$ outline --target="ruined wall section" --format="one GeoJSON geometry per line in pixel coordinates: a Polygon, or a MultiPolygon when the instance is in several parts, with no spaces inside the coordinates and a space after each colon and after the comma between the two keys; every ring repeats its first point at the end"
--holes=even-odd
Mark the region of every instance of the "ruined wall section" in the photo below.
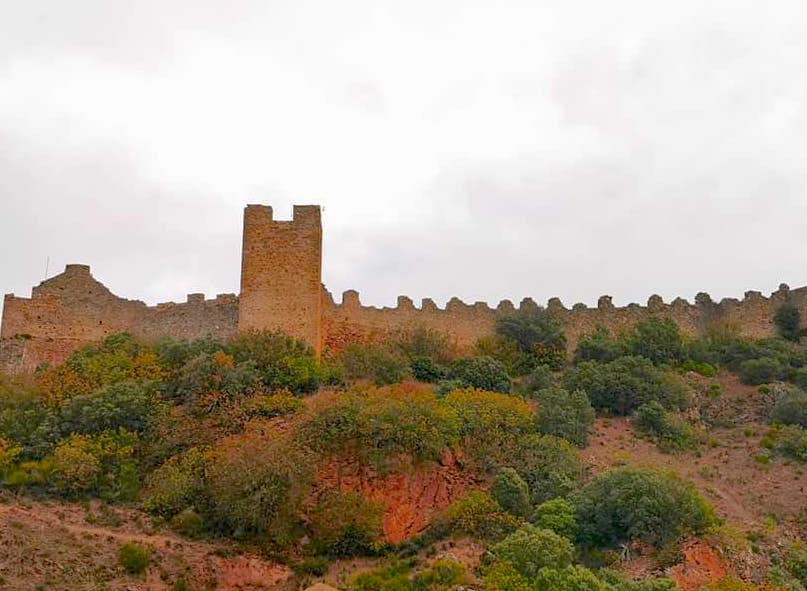
{"type": "Polygon", "coordinates": [[[274,221],[271,206],[249,205],[245,208],[244,217],[241,288],[239,299],[238,331],[261,330],[278,330],[304,340],[320,351],[322,340],[322,285],[321,280],[322,242],[321,214],[319,206],[294,206],[292,221],[274,221]]]}
{"type": "MultiPolygon", "coordinates": [[[[782,304],[789,302],[799,309],[803,318],[807,319],[807,287],[791,290],[784,284],[768,298],[755,291],[748,291],[742,300],[730,298],[714,303],[706,293],[698,294],[694,305],[679,297],[668,305],[658,295],[650,296],[646,306],[634,304],[623,307],[613,306],[610,296],[602,296],[594,309],[579,303],[568,309],[556,298],[549,300],[546,307],[554,312],[563,322],[570,352],[574,350],[581,336],[592,332],[599,326],[605,327],[614,336],[629,330],[640,321],[652,317],[666,317],[672,319],[684,333],[693,337],[705,334],[709,329],[725,326],[734,328],[743,336],[757,339],[776,335],[773,315],[782,304]]],[[[516,310],[511,302],[505,299],[495,309],[482,302],[468,305],[453,297],[444,309],[438,308],[431,299],[424,299],[420,308],[416,308],[410,298],[401,295],[395,308],[379,308],[363,306],[356,291],[344,291],[341,303],[337,304],[326,290],[323,295],[323,346],[331,350],[337,350],[352,342],[379,342],[418,328],[434,329],[446,336],[459,354],[469,354],[478,339],[493,334],[497,316],[516,310]]],[[[537,306],[532,299],[526,298],[519,304],[519,309],[537,306]]]]}
{"type": "Polygon", "coordinates": [[[152,308],[141,302],[117,297],[91,275],[89,267],[84,265],[68,265],[63,273],[45,281],[33,289],[30,298],[17,297],[12,294],[5,296],[2,326],[0,334],[0,371],[17,374],[31,372],[43,362],[60,363],[73,351],[85,345],[98,342],[110,334],[129,332],[145,340],[155,340],[164,336],[179,338],[193,338],[209,335],[225,337],[236,333],[237,299],[234,295],[223,295],[207,302],[200,294],[190,295],[186,304],[161,304],[152,308]]]}

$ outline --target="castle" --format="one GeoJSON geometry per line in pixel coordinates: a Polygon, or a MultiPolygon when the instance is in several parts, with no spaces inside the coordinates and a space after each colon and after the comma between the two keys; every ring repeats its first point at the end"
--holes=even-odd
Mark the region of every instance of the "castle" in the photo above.
{"type": "MultiPolygon", "coordinates": [[[[383,339],[387,335],[423,327],[444,333],[459,352],[469,352],[478,338],[492,334],[497,316],[516,309],[507,299],[493,309],[481,301],[470,305],[452,297],[443,310],[426,298],[417,309],[409,297],[399,296],[396,308],[363,307],[356,291],[345,291],[338,304],[322,284],[322,225],[319,205],[294,206],[292,221],[274,220],[271,206],[247,205],[244,212],[243,241],[240,295],[224,294],[208,301],[203,294],[189,294],[185,303],[165,303],[150,307],[140,301],[121,299],[93,277],[87,265],[68,264],[63,273],[45,280],[33,289],[30,299],[6,294],[0,333],[0,371],[13,374],[29,373],[43,363],[61,363],[72,351],[115,333],[128,332],[146,341],[167,337],[190,339],[209,335],[224,338],[253,329],[279,330],[304,340],[318,352],[335,350],[349,342],[383,339]]],[[[778,307],[789,301],[807,318],[807,287],[791,290],[784,284],[768,297],[750,290],[742,300],[727,299],[714,303],[707,294],[699,293],[694,304],[679,298],[666,305],[658,295],[651,296],[645,306],[614,307],[609,296],[601,296],[595,309],[578,303],[569,310],[555,297],[546,304],[564,323],[570,349],[581,336],[602,325],[615,334],[652,315],[672,318],[686,334],[697,335],[718,324],[731,324],[745,336],[759,338],[774,335],[773,315],[778,307]]],[[[537,305],[528,297],[520,302],[520,308],[537,305]]]]}

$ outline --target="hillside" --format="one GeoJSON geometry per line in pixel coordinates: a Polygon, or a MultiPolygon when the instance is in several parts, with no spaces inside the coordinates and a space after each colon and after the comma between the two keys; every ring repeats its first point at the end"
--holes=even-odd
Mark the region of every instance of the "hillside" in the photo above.
{"type": "Polygon", "coordinates": [[[396,341],[358,343],[318,358],[303,343],[276,333],[247,333],[227,342],[206,339],[148,344],[122,334],[74,353],[63,365],[42,368],[25,380],[4,379],[0,388],[0,474],[4,486],[0,506],[0,579],[3,589],[302,589],[319,580],[346,591],[559,589],[608,591],[802,589],[807,577],[807,476],[804,469],[807,458],[807,349],[795,339],[746,340],[724,329],[697,340],[684,337],[671,322],[653,318],[618,336],[599,330],[581,338],[573,360],[566,357],[562,328],[547,311],[514,314],[492,337],[478,341],[473,356],[459,357],[439,335],[422,329],[402,334],[396,341]]]}

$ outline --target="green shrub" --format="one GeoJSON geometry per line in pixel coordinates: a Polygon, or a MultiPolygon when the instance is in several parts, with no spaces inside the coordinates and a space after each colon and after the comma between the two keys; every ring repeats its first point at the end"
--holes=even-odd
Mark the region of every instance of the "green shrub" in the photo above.
{"type": "Polygon", "coordinates": [[[51,410],[47,407],[44,399],[39,393],[31,389],[18,386],[0,377],[0,437],[19,445],[22,457],[29,458],[39,458],[51,448],[53,436],[51,432],[53,421],[51,410]]]}
{"type": "Polygon", "coordinates": [[[527,484],[514,469],[506,467],[501,469],[494,479],[491,488],[491,494],[495,501],[503,508],[516,517],[524,519],[528,516],[532,508],[529,489],[527,484]]]}
{"type": "Polygon", "coordinates": [[[445,399],[445,404],[455,412],[459,420],[460,435],[464,443],[463,448],[486,469],[493,469],[508,465],[514,448],[518,447],[521,436],[534,431],[534,417],[529,405],[521,399],[503,394],[478,390],[467,389],[452,391],[445,399]]]}
{"type": "Polygon", "coordinates": [[[180,339],[166,338],[162,339],[155,344],[154,350],[157,355],[161,365],[168,371],[170,375],[179,370],[191,359],[203,355],[211,355],[216,352],[225,350],[225,344],[209,336],[189,341],[180,339]]]}
{"type": "Polygon", "coordinates": [[[807,430],[797,425],[788,425],[773,429],[766,437],[772,439],[772,446],[775,451],[788,458],[801,462],[807,462],[807,430]]]}
{"type": "Polygon", "coordinates": [[[751,385],[756,385],[768,383],[781,379],[786,376],[786,368],[779,359],[772,357],[761,357],[763,358],[748,359],[740,363],[738,373],[742,382],[751,385]]]}
{"type": "Polygon", "coordinates": [[[421,460],[437,460],[444,449],[458,443],[460,422],[455,411],[436,397],[430,388],[409,382],[401,385],[352,391],[321,400],[298,435],[317,452],[337,452],[349,449],[364,459],[376,463],[382,463],[392,456],[408,453],[421,460]]]}
{"type": "Polygon", "coordinates": [[[60,441],[49,456],[41,461],[50,468],[49,483],[59,494],[69,495],[96,494],[111,500],[122,500],[131,499],[139,487],[139,471],[133,454],[138,441],[137,435],[122,429],[117,432],[105,432],[93,435],[72,435],[60,441]]]}
{"type": "Polygon", "coordinates": [[[189,406],[199,413],[209,413],[222,404],[227,404],[262,391],[262,380],[254,362],[250,360],[237,363],[232,356],[222,351],[218,351],[211,354],[202,354],[187,361],[176,373],[166,388],[166,396],[170,399],[189,406]]]}
{"type": "Polygon", "coordinates": [[[517,571],[511,564],[503,562],[497,562],[485,569],[483,578],[484,584],[485,591],[535,591],[534,582],[517,571]]]}
{"type": "Polygon", "coordinates": [[[448,375],[449,379],[461,381],[467,387],[496,392],[510,392],[511,382],[505,366],[500,362],[490,357],[471,357],[454,360],[449,366],[448,375]]]}
{"type": "Polygon", "coordinates": [[[448,372],[445,367],[439,364],[430,357],[416,357],[411,360],[410,365],[412,376],[419,381],[429,383],[437,383],[446,378],[448,372]]]}
{"type": "Polygon", "coordinates": [[[424,327],[420,327],[413,330],[405,332],[395,341],[395,347],[401,351],[411,363],[416,359],[428,359],[437,364],[443,364],[450,360],[451,347],[447,337],[438,331],[424,327]]]}
{"type": "Polygon", "coordinates": [[[122,544],[118,551],[118,558],[121,565],[125,569],[127,573],[136,575],[144,573],[151,561],[151,550],[133,542],[122,544]]]}
{"type": "Polygon", "coordinates": [[[678,451],[694,447],[697,442],[697,436],[693,427],[677,414],[666,411],[658,401],[651,401],[639,407],[635,415],[634,424],[640,433],[655,440],[661,449],[667,451],[678,451]]]}
{"type": "Polygon", "coordinates": [[[476,490],[453,502],[440,517],[433,522],[432,529],[438,535],[466,535],[481,539],[500,539],[516,528],[519,522],[512,516],[504,511],[488,493],[476,490]]]}
{"type": "Polygon", "coordinates": [[[316,552],[342,558],[347,557],[368,554],[375,550],[375,541],[381,537],[382,529],[383,505],[369,502],[356,493],[330,490],[320,495],[311,513],[309,527],[313,547],[316,552]]]}
{"type": "Polygon", "coordinates": [[[641,580],[633,580],[629,579],[623,574],[617,571],[610,569],[600,569],[597,574],[601,580],[609,585],[609,589],[616,591],[674,591],[678,588],[674,582],[670,579],[662,577],[654,578],[648,578],[641,580]]]}
{"type": "Polygon", "coordinates": [[[299,577],[313,576],[317,577],[324,576],[328,571],[330,567],[330,559],[325,556],[313,556],[305,558],[292,566],[294,573],[299,577]]]}
{"type": "Polygon", "coordinates": [[[555,379],[552,370],[548,365],[537,365],[525,379],[522,387],[525,392],[530,393],[534,393],[544,389],[549,388],[554,385],[555,379]]]}
{"type": "Polygon", "coordinates": [[[569,392],[561,388],[551,388],[538,391],[534,399],[538,402],[537,419],[538,432],[563,438],[581,447],[586,445],[588,438],[588,432],[595,420],[595,414],[587,395],[581,390],[569,392]]]}
{"type": "Polygon", "coordinates": [[[498,318],[496,324],[496,333],[515,342],[523,353],[533,354],[542,349],[560,351],[565,350],[566,340],[562,323],[556,315],[545,309],[537,306],[533,308],[523,307],[512,313],[503,315],[498,318]]]}
{"type": "Polygon", "coordinates": [[[172,457],[147,477],[143,504],[144,508],[148,513],[166,518],[170,518],[186,509],[205,505],[205,495],[204,472],[206,459],[204,451],[193,448],[178,456],[172,457]]]}
{"type": "Polygon", "coordinates": [[[623,357],[611,362],[603,363],[588,361],[582,362],[565,373],[563,380],[563,385],[567,391],[582,390],[588,395],[593,407],[607,409],[619,415],[626,415],[642,404],[655,400],[668,408],[682,407],[687,401],[687,392],[678,378],[657,368],[647,359],[640,357],[623,357]]]}
{"type": "Polygon", "coordinates": [[[616,359],[624,354],[619,343],[612,339],[608,331],[605,327],[599,326],[590,334],[581,335],[575,353],[575,361],[591,361],[608,362],[616,359]]]}
{"type": "Polygon", "coordinates": [[[807,392],[798,388],[788,387],[781,390],[778,397],[775,402],[770,415],[770,422],[785,425],[797,425],[807,429],[807,392]]]}
{"type": "Polygon", "coordinates": [[[297,394],[315,391],[326,376],[324,370],[320,367],[313,349],[304,342],[279,332],[259,331],[241,333],[229,343],[228,350],[238,364],[251,362],[260,376],[264,387],[269,391],[281,389],[290,391],[297,394]]]}
{"type": "Polygon", "coordinates": [[[570,541],[552,531],[538,528],[529,523],[519,528],[493,547],[491,551],[497,559],[510,564],[521,574],[529,578],[535,578],[543,567],[562,568],[571,565],[574,548],[570,541]]]}
{"type": "Polygon", "coordinates": [[[538,504],[553,498],[566,496],[577,488],[585,470],[579,460],[577,449],[566,441],[552,436],[530,434],[519,438],[511,449],[506,450],[508,454],[508,462],[528,484],[533,503],[538,504]]]}
{"type": "Polygon", "coordinates": [[[652,317],[638,322],[632,331],[623,337],[624,342],[623,349],[629,354],[646,358],[656,363],[675,363],[683,361],[685,353],[685,344],[677,324],[669,318],[652,317]]]}
{"type": "Polygon", "coordinates": [[[395,562],[390,566],[377,568],[371,571],[358,574],[350,581],[349,588],[352,591],[420,591],[413,588],[413,582],[409,579],[408,574],[411,569],[411,565],[400,562],[395,562]]]}
{"type": "Polygon", "coordinates": [[[807,543],[801,541],[792,543],[785,556],[785,567],[789,573],[803,585],[807,586],[807,543]]]}
{"type": "Polygon", "coordinates": [[[186,509],[173,516],[169,523],[172,530],[180,534],[193,538],[199,537],[206,531],[206,524],[204,518],[198,513],[191,509],[186,509]]]}
{"type": "Polygon", "coordinates": [[[439,558],[432,563],[425,571],[416,575],[412,582],[413,591],[426,590],[440,591],[454,589],[465,580],[465,572],[463,566],[456,561],[449,558],[439,558]]]}
{"type": "Polygon", "coordinates": [[[59,409],[56,420],[55,430],[64,435],[76,433],[90,434],[105,431],[115,431],[121,428],[134,433],[142,433],[150,429],[167,410],[166,405],[160,401],[154,385],[130,381],[125,381],[106,386],[91,394],[81,394],[70,399],[59,409]]]}
{"type": "Polygon", "coordinates": [[[807,390],[807,367],[803,367],[793,371],[791,375],[791,381],[797,386],[803,390],[807,390]]]}
{"type": "Polygon", "coordinates": [[[785,303],[778,308],[774,315],[774,321],[780,336],[790,341],[798,341],[801,335],[801,317],[798,308],[791,304],[785,303]]]}
{"type": "Polygon", "coordinates": [[[296,526],[295,519],[299,508],[309,489],[313,468],[313,458],[308,450],[296,443],[290,434],[268,429],[262,432],[249,433],[219,441],[207,458],[205,475],[211,503],[207,520],[215,531],[237,537],[257,537],[282,545],[290,541],[290,530],[296,526]]]}
{"type": "Polygon", "coordinates": [[[473,351],[475,357],[491,357],[502,363],[506,368],[509,375],[514,376],[521,376],[530,373],[537,363],[536,357],[532,354],[523,352],[515,341],[497,334],[494,334],[477,339],[473,351]]]}
{"type": "Polygon", "coordinates": [[[351,344],[340,351],[336,358],[337,362],[342,366],[344,375],[348,380],[369,379],[377,385],[388,385],[402,382],[409,377],[410,370],[408,361],[400,351],[393,350],[388,347],[377,345],[351,344]]]}
{"type": "Polygon", "coordinates": [[[610,470],[596,477],[574,496],[574,502],[577,508],[578,538],[584,546],[614,546],[621,543],[638,540],[661,547],[687,533],[701,534],[717,522],[712,508],[697,492],[694,487],[671,472],[652,469],[623,467],[610,470]]]}
{"type": "Polygon", "coordinates": [[[614,591],[612,587],[600,579],[591,571],[584,566],[568,566],[561,568],[542,568],[536,575],[534,591],[614,591]]]}
{"type": "Polygon", "coordinates": [[[300,399],[287,392],[279,391],[270,395],[260,394],[246,398],[241,406],[247,417],[273,418],[279,416],[285,416],[294,414],[305,408],[305,403],[300,399]]]}
{"type": "Polygon", "coordinates": [[[531,519],[532,523],[540,528],[553,531],[558,534],[569,539],[574,539],[577,532],[577,525],[575,507],[568,499],[556,498],[541,503],[536,509],[531,519]]]}

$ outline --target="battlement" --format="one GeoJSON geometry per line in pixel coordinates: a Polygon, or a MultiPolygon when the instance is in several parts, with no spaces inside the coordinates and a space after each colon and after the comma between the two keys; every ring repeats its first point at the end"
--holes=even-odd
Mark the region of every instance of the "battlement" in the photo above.
{"type": "MultiPolygon", "coordinates": [[[[338,304],[321,283],[322,233],[321,209],[315,205],[294,205],[291,220],[274,220],[272,206],[252,204],[245,206],[240,294],[220,294],[209,300],[201,293],[190,293],[183,303],[165,302],[151,307],[140,301],[119,298],[93,276],[88,264],[68,264],[62,273],[46,279],[32,289],[30,298],[6,293],[0,335],[0,370],[13,373],[30,372],[43,362],[59,363],[76,348],[99,341],[109,334],[126,331],[148,341],[166,337],[191,339],[209,335],[224,339],[246,330],[278,330],[302,339],[319,352],[326,349],[336,350],[351,342],[382,340],[412,329],[429,328],[445,335],[458,353],[469,353],[478,339],[493,334],[497,317],[516,310],[533,309],[539,305],[530,297],[523,298],[516,307],[511,300],[503,300],[494,307],[484,302],[467,303],[454,296],[441,308],[431,298],[423,298],[418,307],[409,296],[399,296],[394,307],[364,306],[357,290],[346,290],[338,304]]],[[[594,307],[579,302],[567,308],[559,298],[550,298],[545,304],[564,324],[569,349],[573,349],[581,336],[601,326],[615,334],[629,329],[642,319],[654,316],[672,318],[684,333],[696,336],[719,324],[731,325],[746,337],[760,338],[774,335],[773,313],[785,302],[795,305],[807,318],[807,287],[792,290],[783,283],[767,297],[759,291],[747,290],[741,299],[725,298],[716,303],[708,293],[697,293],[693,304],[679,296],[667,304],[660,295],[650,295],[645,305],[615,306],[610,295],[601,296],[594,307]]]]}

